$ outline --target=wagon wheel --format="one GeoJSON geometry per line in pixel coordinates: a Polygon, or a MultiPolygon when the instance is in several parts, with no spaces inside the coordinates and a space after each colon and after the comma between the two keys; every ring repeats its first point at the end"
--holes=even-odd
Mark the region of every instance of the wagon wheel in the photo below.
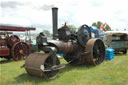
{"type": "Polygon", "coordinates": [[[13,59],[17,61],[18,60],[25,59],[26,56],[28,56],[30,51],[29,50],[29,46],[24,42],[18,42],[14,44],[12,48],[12,55],[13,59]]]}
{"type": "Polygon", "coordinates": [[[10,36],[8,40],[9,46],[13,46],[16,42],[20,42],[20,40],[18,36],[17,35],[14,35],[10,36]]]}
{"type": "Polygon", "coordinates": [[[86,60],[87,63],[92,65],[96,65],[100,64],[104,61],[105,57],[105,46],[102,40],[100,39],[90,39],[89,41],[88,39],[88,43],[87,41],[85,52],[87,53],[86,60]]]}

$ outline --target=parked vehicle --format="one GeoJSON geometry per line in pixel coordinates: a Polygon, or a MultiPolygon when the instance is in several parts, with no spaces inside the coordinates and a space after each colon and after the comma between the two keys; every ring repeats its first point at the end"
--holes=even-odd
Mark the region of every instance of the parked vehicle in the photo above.
{"type": "Polygon", "coordinates": [[[105,43],[108,48],[113,48],[117,54],[119,52],[123,52],[123,54],[126,54],[127,53],[128,45],[128,31],[106,31],[108,32],[104,32],[104,36],[103,39],[105,43]]]}
{"type": "Polygon", "coordinates": [[[19,60],[26,58],[24,57],[29,55],[30,47],[30,43],[26,41],[27,42],[22,42],[18,36],[13,34],[14,31],[17,32],[15,31],[19,32],[23,32],[33,30],[35,30],[35,28],[27,27],[20,27],[12,26],[0,25],[0,58],[5,58],[9,60],[12,58],[17,61],[18,60],[19,60]],[[12,32],[7,32],[10,31],[12,32]]]}

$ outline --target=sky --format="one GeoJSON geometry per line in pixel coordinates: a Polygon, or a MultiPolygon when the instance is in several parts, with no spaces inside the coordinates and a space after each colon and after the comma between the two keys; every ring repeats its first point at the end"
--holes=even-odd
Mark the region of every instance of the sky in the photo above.
{"type": "Polygon", "coordinates": [[[127,12],[128,6],[128,1],[126,0],[0,0],[0,24],[7,24],[25,26],[36,27],[38,33],[39,32],[43,30],[50,30],[48,31],[52,32],[52,13],[51,8],[54,7],[58,7],[58,27],[61,27],[66,21],[67,23],[68,24],[72,24],[76,26],[77,28],[84,24],[91,26],[93,22],[102,21],[100,22],[106,23],[114,30],[118,29],[119,30],[124,30],[124,29],[128,30],[128,10],[127,12]]]}

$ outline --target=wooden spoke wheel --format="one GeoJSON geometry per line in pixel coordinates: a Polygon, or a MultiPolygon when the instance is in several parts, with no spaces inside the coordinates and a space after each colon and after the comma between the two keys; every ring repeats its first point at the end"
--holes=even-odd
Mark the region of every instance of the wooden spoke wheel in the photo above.
{"type": "Polygon", "coordinates": [[[28,44],[27,44],[24,42],[18,42],[14,44],[12,48],[12,55],[13,59],[17,61],[18,60],[25,59],[26,56],[28,56],[30,51],[29,52],[29,48],[28,44]]]}
{"type": "Polygon", "coordinates": [[[20,42],[20,40],[18,36],[17,35],[13,35],[8,38],[8,42],[9,46],[13,46],[16,42],[20,42]]]}

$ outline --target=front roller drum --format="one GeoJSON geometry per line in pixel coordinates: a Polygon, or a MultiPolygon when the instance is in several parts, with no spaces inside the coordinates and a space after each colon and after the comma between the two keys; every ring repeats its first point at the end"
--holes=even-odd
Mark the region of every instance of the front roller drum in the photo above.
{"type": "MultiPolygon", "coordinates": [[[[27,71],[28,74],[35,76],[47,78],[47,79],[54,76],[58,73],[60,68],[56,68],[54,65],[55,68],[53,68],[52,60],[49,54],[47,53],[48,54],[36,53],[32,53],[34,54],[30,54],[25,61],[25,62],[24,66],[26,71],[27,71]]],[[[56,66],[61,64],[60,63],[60,62],[58,58],[56,56],[56,66]]]]}

